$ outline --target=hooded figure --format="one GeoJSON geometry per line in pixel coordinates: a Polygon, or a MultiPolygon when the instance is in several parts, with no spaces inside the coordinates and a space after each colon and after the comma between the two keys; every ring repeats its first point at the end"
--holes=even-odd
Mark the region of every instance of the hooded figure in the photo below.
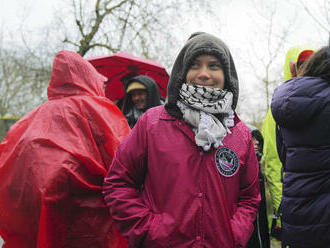
{"type": "Polygon", "coordinates": [[[48,89],[48,101],[33,110],[12,126],[10,130],[0,146],[0,234],[4,241],[4,248],[24,248],[47,247],[51,248],[68,247],[105,247],[127,247],[127,242],[118,232],[103,200],[101,191],[104,177],[111,163],[116,148],[120,142],[128,133],[130,129],[124,117],[118,108],[104,96],[103,88],[104,78],[85,60],[79,55],[70,51],[61,51],[55,57],[50,83],[48,89]]]}
{"type": "MultiPolygon", "coordinates": [[[[269,188],[272,200],[272,204],[274,215],[272,233],[276,238],[280,239],[280,226],[281,226],[279,218],[279,207],[281,202],[282,192],[281,171],[282,165],[278,156],[276,145],[276,133],[275,135],[276,124],[273,117],[270,109],[269,109],[265,118],[262,129],[262,133],[264,140],[263,154],[265,163],[265,174],[269,188]]],[[[306,61],[311,55],[314,51],[313,49],[307,46],[297,46],[289,49],[287,53],[285,58],[284,73],[284,80],[286,81],[294,77],[296,77],[298,69],[302,62],[306,61]]]]}
{"type": "Polygon", "coordinates": [[[104,184],[104,195],[110,211],[122,234],[128,238],[129,247],[146,247],[151,248],[170,247],[175,248],[198,247],[216,247],[229,248],[245,246],[253,230],[253,224],[260,199],[258,176],[258,164],[249,129],[234,113],[238,97],[238,80],[233,60],[227,47],[220,39],[205,33],[198,33],[191,36],[180,52],[174,64],[170,79],[166,106],[158,106],[147,111],[139,120],[129,135],[118,148],[104,184]]]}
{"type": "Polygon", "coordinates": [[[282,244],[297,248],[305,248],[309,247],[318,248],[329,247],[330,241],[330,128],[330,73],[327,55],[328,47],[324,47],[315,53],[303,67],[299,77],[291,79],[276,89],[273,96],[271,107],[274,118],[278,126],[277,133],[277,144],[280,157],[285,173],[283,180],[282,217],[282,244]]]}
{"type": "Polygon", "coordinates": [[[126,93],[123,104],[122,108],[122,112],[123,112],[131,128],[133,128],[137,121],[144,112],[148,109],[156,106],[161,105],[160,98],[160,93],[157,85],[153,79],[147,76],[143,75],[139,75],[132,78],[127,82],[126,87],[126,93]]]}
{"type": "Polygon", "coordinates": [[[250,129],[255,151],[256,153],[259,164],[259,179],[261,199],[257,217],[254,223],[254,230],[252,235],[246,247],[247,248],[270,248],[270,241],[268,224],[267,211],[266,201],[265,186],[265,181],[264,176],[261,169],[261,163],[263,147],[263,138],[261,133],[255,126],[248,125],[249,129],[250,129]]]}

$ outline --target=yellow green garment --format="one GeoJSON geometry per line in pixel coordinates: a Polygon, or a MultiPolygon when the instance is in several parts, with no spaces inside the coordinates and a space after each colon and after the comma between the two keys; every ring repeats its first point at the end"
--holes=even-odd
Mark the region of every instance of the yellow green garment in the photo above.
{"type": "MultiPolygon", "coordinates": [[[[265,174],[269,188],[272,199],[272,204],[274,211],[277,211],[281,201],[282,196],[282,192],[281,171],[282,165],[278,156],[276,145],[276,134],[275,129],[276,125],[274,120],[270,109],[269,109],[263,124],[262,130],[263,138],[264,138],[263,155],[265,163],[265,174]]],[[[315,51],[311,48],[306,46],[297,46],[289,49],[286,55],[284,69],[284,76],[285,82],[293,77],[290,70],[290,61],[297,62],[299,56],[303,51],[310,50],[315,51]]]]}

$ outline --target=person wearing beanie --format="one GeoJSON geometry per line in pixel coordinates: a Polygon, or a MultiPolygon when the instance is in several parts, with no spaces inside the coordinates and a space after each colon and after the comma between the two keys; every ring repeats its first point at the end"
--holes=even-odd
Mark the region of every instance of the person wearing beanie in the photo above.
{"type": "Polygon", "coordinates": [[[278,87],[274,93],[271,105],[272,113],[278,127],[276,131],[277,147],[284,171],[282,205],[282,247],[303,248],[322,248],[329,247],[330,241],[330,129],[330,66],[327,54],[330,48],[326,46],[315,52],[303,66],[297,77],[290,80],[278,87]]]}
{"type": "Polygon", "coordinates": [[[160,93],[157,85],[153,79],[145,75],[140,75],[130,78],[126,85],[126,94],[123,101],[122,110],[128,122],[130,127],[133,128],[137,121],[146,110],[156,106],[161,105],[160,97],[160,93]]]}
{"type": "Polygon", "coordinates": [[[147,111],[138,121],[128,137],[118,147],[110,169],[104,181],[104,198],[120,231],[128,240],[129,247],[145,247],[152,248],[167,247],[176,248],[199,247],[213,247],[232,248],[245,247],[252,233],[260,199],[258,175],[258,164],[249,129],[239,118],[235,112],[239,92],[238,79],[233,59],[226,44],[215,36],[202,32],[192,34],[176,58],[171,74],[165,106],[158,106],[147,111]]]}

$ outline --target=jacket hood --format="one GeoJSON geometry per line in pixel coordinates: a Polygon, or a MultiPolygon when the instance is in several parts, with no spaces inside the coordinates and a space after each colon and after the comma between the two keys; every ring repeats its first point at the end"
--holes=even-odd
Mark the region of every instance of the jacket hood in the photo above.
{"type": "MultiPolygon", "coordinates": [[[[260,153],[262,156],[263,148],[263,141],[264,141],[261,131],[254,126],[249,124],[246,124],[249,129],[251,133],[251,137],[257,139],[259,143],[258,148],[259,155],[260,153]]],[[[258,157],[258,154],[257,155],[258,157]]],[[[258,159],[259,161],[259,158],[258,159]]]]}
{"type": "MultiPolygon", "coordinates": [[[[160,105],[161,105],[160,98],[160,92],[158,86],[152,78],[148,76],[144,75],[141,75],[133,77],[126,83],[125,87],[125,91],[129,85],[133,82],[138,82],[146,86],[147,90],[147,105],[146,109],[160,105]]],[[[126,113],[132,108],[133,104],[133,103],[131,99],[130,94],[126,94],[126,101],[123,112],[126,113]]]]}
{"type": "Polygon", "coordinates": [[[252,125],[248,124],[246,124],[249,129],[251,133],[251,136],[255,138],[260,142],[264,140],[263,139],[261,131],[256,127],[252,125]]]}
{"type": "Polygon", "coordinates": [[[237,104],[239,91],[238,78],[233,59],[229,50],[225,43],[216,37],[206,33],[199,32],[192,35],[190,37],[178,55],[175,61],[171,74],[168,86],[166,106],[165,104],[166,109],[170,114],[179,118],[182,118],[182,113],[176,105],[179,96],[179,92],[183,83],[186,81],[186,75],[191,65],[196,57],[203,54],[212,55],[219,59],[219,60],[223,66],[225,77],[225,86],[224,88],[233,93],[233,102],[232,107],[234,111],[237,104]]]}
{"type": "Polygon", "coordinates": [[[315,51],[312,47],[306,46],[293,46],[295,47],[291,47],[286,54],[285,60],[284,71],[284,77],[285,81],[286,81],[292,78],[292,76],[290,68],[290,61],[292,61],[295,63],[297,62],[300,54],[305,51],[315,51]]]}
{"type": "Polygon", "coordinates": [[[271,108],[274,119],[279,126],[286,128],[297,128],[308,124],[317,115],[322,111],[326,105],[330,103],[330,83],[323,79],[316,77],[298,77],[292,79],[281,85],[275,90],[272,100],[271,108]]]}
{"type": "Polygon", "coordinates": [[[106,78],[99,74],[96,70],[87,60],[83,59],[80,55],[76,53],[71,51],[64,50],[57,53],[54,60],[50,83],[48,87],[47,94],[49,100],[63,97],[79,95],[100,96],[105,96],[104,93],[103,86],[106,78]]]}

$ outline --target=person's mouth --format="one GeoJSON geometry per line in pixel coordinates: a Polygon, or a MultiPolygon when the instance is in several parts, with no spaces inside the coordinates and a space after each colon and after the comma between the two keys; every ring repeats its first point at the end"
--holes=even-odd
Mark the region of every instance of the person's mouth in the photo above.
{"type": "Polygon", "coordinates": [[[193,81],[192,83],[193,85],[197,85],[207,87],[211,87],[215,85],[216,85],[216,83],[212,81],[211,82],[207,82],[198,80],[199,81],[193,81]]]}

